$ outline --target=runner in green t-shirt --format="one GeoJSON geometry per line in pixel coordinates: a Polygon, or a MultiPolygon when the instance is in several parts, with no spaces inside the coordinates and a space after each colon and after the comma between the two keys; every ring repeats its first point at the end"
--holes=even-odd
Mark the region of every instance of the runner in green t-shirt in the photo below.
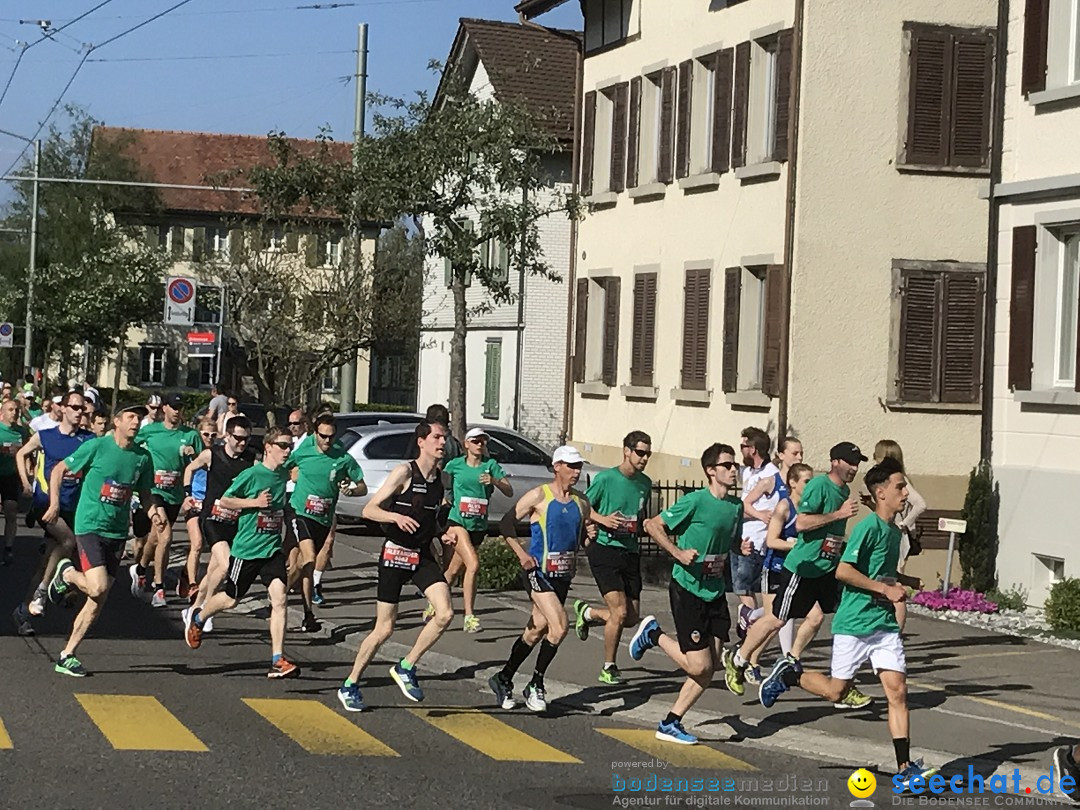
{"type": "Polygon", "coordinates": [[[135,441],[149,451],[154,463],[152,502],[163,508],[167,519],[165,524],[155,529],[146,518],[145,505],[132,516],[132,526],[136,539],[136,576],[145,576],[148,568],[153,565],[153,576],[151,606],[166,607],[165,580],[169,548],[173,534],[172,526],[179,516],[184,499],[183,471],[187,464],[205,448],[198,432],[183,424],[183,397],[179,394],[171,394],[162,398],[163,421],[148,423],[140,429],[135,441]]]}
{"type": "Polygon", "coordinates": [[[59,604],[67,592],[74,588],[86,594],[87,600],[75,619],[71,634],[54,667],[57,673],[78,677],[88,674],[75,655],[76,648],[100,614],[119,568],[119,563],[127,538],[132,494],[136,491],[148,506],[148,517],[155,525],[165,522],[164,510],[149,501],[154,466],[148,452],[133,442],[146,408],[134,407],[119,412],[113,419],[113,433],[84,442],[72,454],[51,469],[49,484],[49,505],[41,519],[44,524],[52,524],[59,517],[64,474],[82,474],[82,484],[75,513],[74,531],[82,570],[77,572],[69,559],[61,559],[47,590],[50,601],[59,604]]]}
{"type": "Polygon", "coordinates": [[[612,686],[623,682],[615,660],[624,628],[638,624],[640,613],[641,574],[638,537],[641,520],[647,516],[652,490],[652,481],[644,472],[652,453],[650,435],[635,429],[623,438],[623,459],[618,466],[602,471],[592,478],[586,494],[592,506],[591,520],[597,524],[598,533],[596,541],[587,541],[586,553],[592,573],[606,606],[596,609],[583,600],[575,600],[575,633],[581,641],[588,638],[590,621],[604,622],[604,663],[598,681],[612,686]]]}
{"type": "Polygon", "coordinates": [[[906,664],[900,629],[895,617],[895,607],[906,599],[906,588],[896,583],[901,536],[894,517],[905,508],[908,495],[907,482],[901,466],[894,459],[885,459],[866,473],[865,482],[875,509],[856,526],[838,562],[835,578],[842,584],[843,592],[832,624],[833,644],[830,675],[797,668],[785,659],[781,661],[761,686],[760,701],[767,709],[793,685],[835,703],[848,691],[858,669],[869,660],[880,680],[888,702],[888,726],[897,759],[897,775],[892,779],[894,786],[907,789],[915,778],[926,779],[938,770],[910,758],[909,711],[907,703],[906,664]]]}
{"type": "Polygon", "coordinates": [[[302,577],[302,593],[305,613],[300,632],[317,632],[321,627],[313,612],[313,576],[317,556],[322,550],[332,529],[336,505],[340,493],[356,497],[367,493],[360,464],[334,438],[336,432],[334,415],[324,413],[316,419],[311,434],[301,441],[284,465],[294,483],[286,511],[287,529],[290,544],[295,543],[288,551],[289,589],[302,577]]]}
{"type": "MultiPolygon", "coordinates": [[[[443,467],[446,496],[450,506],[447,533],[454,537],[453,554],[443,553],[447,583],[453,583],[459,574],[463,574],[464,631],[468,633],[480,632],[482,628],[475,612],[475,603],[479,563],[477,550],[487,535],[489,501],[496,488],[509,498],[514,493],[506,474],[497,461],[485,455],[489,436],[482,428],[474,427],[467,432],[464,445],[465,455],[450,459],[443,467]]],[[[424,613],[425,620],[434,615],[434,607],[429,604],[424,613]]]]}
{"type": "MultiPolygon", "coordinates": [[[[645,528],[651,538],[675,559],[669,590],[671,609],[676,632],[674,637],[663,632],[654,616],[645,617],[631,639],[629,649],[632,658],[639,661],[648,649],[659,646],[688,676],[672,709],[659,725],[656,735],[658,739],[681,744],[696,744],[699,740],[684,729],[682,719],[709,686],[730,631],[730,615],[725,597],[724,569],[733,542],[740,542],[743,517],[743,503],[731,493],[738,467],[733,446],[716,443],[707,448],[701,456],[701,463],[708,481],[707,487],[684,495],[660,514],[645,521],[645,528]]],[[[741,540],[740,547],[745,554],[751,544],[749,540],[741,540]]]]}
{"type": "Polygon", "coordinates": [[[13,400],[6,400],[0,407],[0,496],[4,517],[4,546],[1,561],[4,566],[13,563],[13,544],[17,531],[18,501],[21,490],[21,481],[16,468],[16,455],[26,440],[25,429],[17,424],[19,405],[13,400]]]}
{"type": "Polygon", "coordinates": [[[206,622],[216,614],[233,608],[258,577],[267,589],[271,607],[270,628],[272,650],[271,665],[266,677],[277,678],[299,676],[300,668],[283,657],[287,610],[286,563],[282,538],[288,474],[284,468],[292,450],[292,439],[280,426],[269,427],[264,438],[264,453],[262,461],[240,472],[219,501],[221,508],[240,511],[237,532],[231,544],[229,565],[224,590],[209,596],[201,607],[185,614],[185,641],[192,650],[200,647],[206,622]]]}

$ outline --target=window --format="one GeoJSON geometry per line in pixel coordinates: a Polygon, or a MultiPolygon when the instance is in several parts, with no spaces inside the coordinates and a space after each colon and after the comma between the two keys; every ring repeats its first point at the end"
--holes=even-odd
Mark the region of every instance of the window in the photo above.
{"type": "Polygon", "coordinates": [[[188,357],[186,386],[190,388],[208,388],[213,382],[216,358],[211,356],[188,357]]]}
{"type": "Polygon", "coordinates": [[[1080,294],[1078,256],[1080,248],[1080,232],[1059,233],[1060,244],[1056,290],[1055,323],[1055,386],[1075,387],[1077,359],[1077,311],[1080,294]]]}
{"type": "Polygon", "coordinates": [[[394,460],[405,459],[415,445],[413,441],[415,433],[413,429],[376,437],[371,439],[363,450],[364,456],[371,460],[394,460]]]}
{"type": "Polygon", "coordinates": [[[276,226],[267,232],[267,249],[271,251],[281,251],[285,249],[285,234],[284,229],[280,226],[276,226]]]}
{"type": "Polygon", "coordinates": [[[588,309],[590,282],[588,278],[581,278],[576,281],[574,325],[575,332],[574,339],[573,378],[575,383],[585,382],[586,366],[586,353],[588,334],[588,309]]]}
{"type": "Polygon", "coordinates": [[[221,227],[208,227],[204,229],[205,251],[204,255],[208,259],[221,259],[228,257],[229,245],[229,232],[227,228],[221,227]]]}
{"type": "Polygon", "coordinates": [[[482,417],[488,419],[495,419],[499,418],[500,400],[502,343],[501,338],[487,338],[485,345],[485,378],[484,399],[482,407],[482,417]]]}
{"type": "Polygon", "coordinates": [[[1068,63],[1071,69],[1070,83],[1075,83],[1080,82],[1080,0],[1072,0],[1071,6],[1072,18],[1072,23],[1068,30],[1071,36],[1070,46],[1071,48],[1071,58],[1068,63]]]}
{"type": "Polygon", "coordinates": [[[1021,91],[1025,94],[1051,89],[1065,88],[1080,82],[1080,0],[1026,0],[1024,15],[1021,91]]]}
{"type": "Polygon", "coordinates": [[[196,292],[195,310],[194,319],[196,323],[205,324],[220,324],[221,306],[221,288],[213,286],[198,284],[196,292]]]}
{"type": "Polygon", "coordinates": [[[480,249],[482,266],[493,272],[495,278],[505,283],[509,278],[509,250],[497,237],[492,237],[483,244],[480,249]]]}
{"type": "Polygon", "coordinates": [[[770,397],[779,396],[781,384],[780,373],[783,350],[782,335],[786,294],[786,275],[782,265],[733,267],[725,271],[723,330],[722,387],[725,392],[759,391],[770,397]]]}
{"type": "MultiPolygon", "coordinates": [[[[488,430],[493,440],[501,445],[502,457],[496,457],[500,463],[521,464],[539,466],[550,466],[551,459],[547,452],[518,435],[498,430],[488,430]]],[[[493,449],[492,456],[496,455],[493,449]]]]}
{"type": "MultiPolygon", "coordinates": [[[[450,257],[444,257],[444,280],[447,287],[452,286],[453,276],[453,267],[450,257]]],[[[475,225],[472,220],[465,218],[460,218],[453,221],[457,226],[470,234],[474,233],[475,225]]],[[[466,287],[470,286],[472,273],[469,267],[465,273],[464,283],[466,287]]]]}
{"type": "Polygon", "coordinates": [[[321,389],[323,393],[337,393],[340,389],[340,367],[335,366],[325,370],[321,381],[321,389]]]}
{"type": "Polygon", "coordinates": [[[163,346],[140,346],[140,385],[163,385],[165,378],[165,366],[167,354],[167,348],[163,346]]]}
{"type": "Polygon", "coordinates": [[[585,0],[584,6],[585,28],[585,52],[593,51],[619,43],[636,31],[635,9],[633,0],[585,0]]]}
{"type": "Polygon", "coordinates": [[[620,193],[625,187],[627,149],[628,101],[629,82],[622,82],[603,91],[609,103],[611,113],[610,128],[610,160],[608,186],[609,190],[620,193]]]}
{"type": "Polygon", "coordinates": [[[633,327],[631,357],[631,385],[653,387],[655,335],[657,272],[635,273],[634,280],[633,303],[633,327]]]}
{"type": "Polygon", "coordinates": [[[601,380],[605,385],[613,387],[617,381],[618,344],[620,293],[621,279],[613,277],[602,279],[603,299],[603,316],[601,340],[602,347],[601,356],[601,380]]]}
{"type": "Polygon", "coordinates": [[[617,380],[620,280],[616,277],[579,278],[576,292],[574,373],[576,382],[588,383],[601,382],[604,386],[613,387],[617,380]]]}
{"type": "Polygon", "coordinates": [[[707,384],[708,339],[711,268],[686,269],[684,288],[684,308],[680,386],[684,389],[693,390],[706,390],[707,384]]]}
{"type": "Polygon", "coordinates": [[[157,246],[163,249],[167,252],[171,253],[173,249],[174,230],[178,230],[167,225],[159,225],[156,230],[156,242],[157,246]]]}
{"type": "Polygon", "coordinates": [[[989,165],[990,127],[994,53],[994,33],[988,30],[951,28],[912,23],[906,23],[910,46],[906,144],[899,163],[910,166],[986,169],[989,165]]]}
{"type": "Polygon", "coordinates": [[[639,137],[637,147],[637,181],[633,185],[654,183],[658,181],[660,176],[659,168],[663,162],[661,158],[661,143],[666,126],[670,126],[671,120],[665,118],[662,102],[663,70],[643,77],[641,84],[641,102],[640,123],[638,129],[639,137]]]}
{"type": "Polygon", "coordinates": [[[893,265],[893,298],[896,303],[893,315],[893,343],[891,353],[894,370],[892,390],[888,399],[897,404],[932,404],[947,403],[977,405],[981,402],[981,377],[985,266],[980,264],[894,260],[893,265]]]}
{"type": "Polygon", "coordinates": [[[340,237],[332,237],[321,240],[321,247],[322,267],[337,267],[340,265],[342,256],[342,243],[340,237]]]}

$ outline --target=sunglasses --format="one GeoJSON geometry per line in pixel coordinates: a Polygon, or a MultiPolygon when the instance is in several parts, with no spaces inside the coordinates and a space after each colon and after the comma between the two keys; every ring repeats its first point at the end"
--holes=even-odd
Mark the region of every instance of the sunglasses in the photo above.
{"type": "Polygon", "coordinates": [[[487,443],[487,437],[475,437],[468,440],[470,443],[483,445],[487,443]]]}
{"type": "Polygon", "coordinates": [[[244,443],[248,441],[250,436],[244,435],[229,433],[228,436],[238,443],[244,443]]]}
{"type": "Polygon", "coordinates": [[[320,438],[328,441],[333,439],[335,434],[333,433],[328,433],[316,432],[316,435],[320,438]]]}
{"type": "Polygon", "coordinates": [[[579,470],[583,469],[583,462],[577,462],[575,463],[565,463],[567,467],[575,470],[579,470]]]}
{"type": "Polygon", "coordinates": [[[215,437],[216,434],[213,432],[200,432],[200,436],[203,438],[207,438],[207,439],[215,437]]]}
{"type": "Polygon", "coordinates": [[[631,448],[633,453],[642,458],[649,458],[652,454],[652,450],[641,450],[637,448],[631,448]]]}
{"type": "Polygon", "coordinates": [[[726,461],[724,462],[719,462],[713,467],[723,467],[724,469],[731,470],[737,466],[736,462],[732,461],[726,461]]]}
{"type": "Polygon", "coordinates": [[[272,442],[271,444],[276,447],[283,450],[292,450],[292,442],[282,441],[280,442],[272,442]]]}
{"type": "Polygon", "coordinates": [[[304,423],[300,421],[289,421],[287,425],[291,427],[296,426],[300,426],[304,423]]]}
{"type": "Polygon", "coordinates": [[[235,401],[230,401],[226,403],[228,407],[235,407],[239,404],[235,401]]]}

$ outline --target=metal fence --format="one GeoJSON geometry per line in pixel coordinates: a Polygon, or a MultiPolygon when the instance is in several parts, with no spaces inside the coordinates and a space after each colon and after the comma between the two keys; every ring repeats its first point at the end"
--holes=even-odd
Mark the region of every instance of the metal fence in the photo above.
{"type": "MultiPolygon", "coordinates": [[[[651,516],[659,514],[683,495],[701,488],[700,483],[685,481],[654,481],[650,501],[646,511],[646,516],[651,516]]],[[[645,531],[642,520],[639,524],[639,543],[641,555],[645,557],[661,557],[666,555],[645,531]]]]}

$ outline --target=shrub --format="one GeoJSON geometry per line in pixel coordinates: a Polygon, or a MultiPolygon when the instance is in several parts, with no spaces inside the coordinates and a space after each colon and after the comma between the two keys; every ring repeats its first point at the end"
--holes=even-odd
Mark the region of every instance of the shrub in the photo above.
{"type": "Polygon", "coordinates": [[[1027,600],[1028,592],[1018,585],[1014,585],[1013,587],[1003,591],[995,587],[986,593],[987,599],[997,604],[1000,609],[1005,609],[1017,611],[1024,611],[1027,605],[1027,600]]]}
{"type": "Polygon", "coordinates": [[[478,573],[478,588],[490,590],[509,590],[519,582],[522,569],[517,556],[502,538],[490,538],[480,546],[478,553],[479,564],[478,573]]]}
{"type": "Polygon", "coordinates": [[[988,464],[981,464],[971,471],[968,489],[961,515],[967,522],[967,530],[959,539],[959,554],[962,571],[961,587],[984,593],[996,586],[996,563],[998,542],[997,527],[999,492],[993,480],[991,468],[988,464]]]}
{"type": "Polygon", "coordinates": [[[1080,578],[1067,578],[1053,585],[1044,607],[1047,621],[1054,630],[1080,631],[1080,578]]]}
{"type": "Polygon", "coordinates": [[[921,591],[912,598],[912,603],[934,610],[954,610],[964,612],[974,612],[987,614],[997,612],[998,606],[986,598],[983,594],[971,590],[951,589],[947,597],[942,595],[939,590],[927,591],[921,591]]]}

